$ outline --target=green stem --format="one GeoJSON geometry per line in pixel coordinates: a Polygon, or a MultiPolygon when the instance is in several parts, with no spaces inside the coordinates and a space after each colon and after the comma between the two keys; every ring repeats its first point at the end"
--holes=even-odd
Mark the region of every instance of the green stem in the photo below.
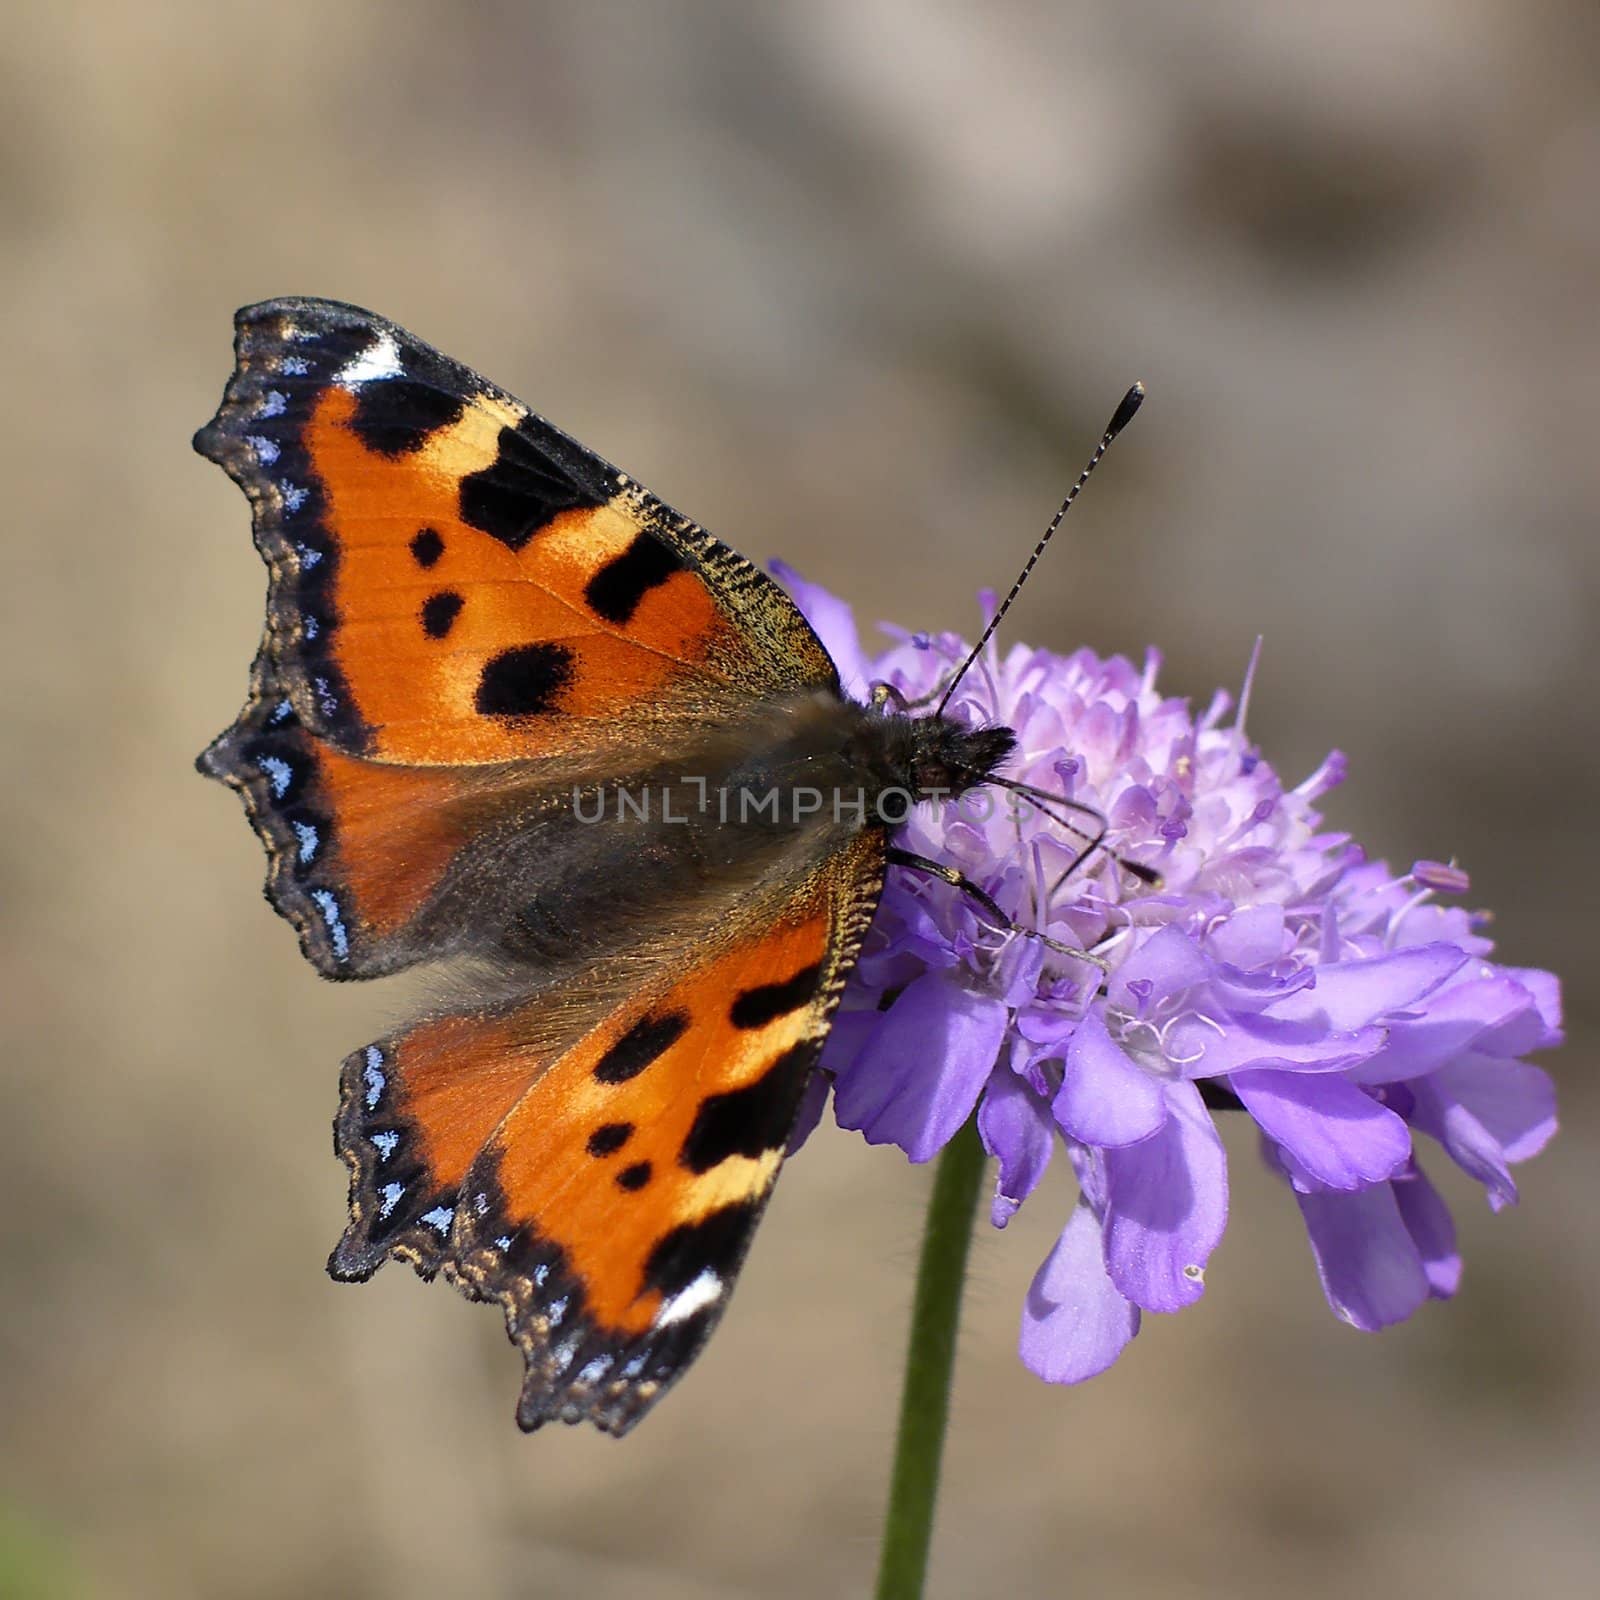
{"type": "Polygon", "coordinates": [[[964,1278],[985,1156],[973,1119],[950,1141],[939,1157],[927,1213],[917,1279],[892,1478],[876,1590],[877,1600],[917,1600],[923,1593],[937,1495],[964,1278]]]}

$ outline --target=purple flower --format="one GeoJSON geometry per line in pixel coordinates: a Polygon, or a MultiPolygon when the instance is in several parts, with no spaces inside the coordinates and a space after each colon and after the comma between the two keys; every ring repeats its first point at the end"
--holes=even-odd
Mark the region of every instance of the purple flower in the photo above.
{"type": "MultiPolygon", "coordinates": [[[[961,682],[948,714],[1014,729],[1019,749],[1001,774],[1063,797],[1054,817],[1002,789],[982,788],[944,806],[919,806],[899,838],[908,850],[956,866],[1003,908],[1016,927],[996,927],[971,897],[927,875],[895,867],[824,1054],[839,1124],[926,1162],[973,1115],[998,1171],[990,1218],[1002,1228],[1035,1188],[1059,1144],[1078,1176],[1079,1201],[1027,1294],[1020,1339],[1023,1362],[1049,1381],[1075,1382],[1106,1369],[1138,1330],[1141,1311],[1176,1312],[1199,1298],[1228,1214],[1227,1167],[1212,1112],[1242,1110],[1256,1122],[1266,1160],[1295,1194],[1330,1306],[1353,1326],[1376,1330],[1457,1289],[1461,1268],[1449,1212],[1418,1162],[1419,1133],[1481,1183],[1496,1210],[1517,1199],[1509,1167],[1539,1151],[1556,1129],[1553,1084],[1522,1057],[1560,1042],[1559,986],[1550,973],[1494,965],[1479,917],[1434,898],[1468,889],[1459,867],[1423,860],[1399,875],[1323,824],[1316,802],[1345,777],[1337,751],[1297,787],[1287,788],[1245,738],[1248,675],[1238,714],[1220,691],[1201,715],[1156,690],[1158,655],[1145,662],[1014,648],[989,652],[961,682]],[[1088,850],[1096,812],[1109,823],[1104,849],[1088,850]],[[1117,858],[1160,874],[1153,885],[1117,858]]],[[[890,632],[897,642],[876,660],[864,652],[848,607],[782,567],[778,570],[859,695],[880,679],[915,701],[946,682],[967,652],[961,639],[890,632]]]]}

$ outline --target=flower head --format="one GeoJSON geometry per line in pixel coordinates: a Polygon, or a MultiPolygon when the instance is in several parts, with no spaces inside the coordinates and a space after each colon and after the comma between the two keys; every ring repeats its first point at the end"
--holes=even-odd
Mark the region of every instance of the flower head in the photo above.
{"type": "MultiPolygon", "coordinates": [[[[1481,1183],[1496,1210],[1517,1199],[1510,1166],[1535,1154],[1556,1130],[1553,1085],[1524,1055],[1560,1042],[1559,984],[1550,973],[1495,965],[1479,917],[1438,900],[1469,887],[1459,868],[1425,860],[1399,874],[1323,824],[1317,802],[1345,776],[1337,751],[1299,785],[1287,789],[1244,734],[1249,677],[1238,710],[1219,692],[1202,714],[1156,690],[1158,662],[1014,648],[989,652],[960,683],[946,714],[1014,729],[1019,747],[1001,775],[1061,798],[1052,805],[990,787],[914,813],[897,840],[912,852],[954,866],[1003,908],[1015,926],[999,928],[970,895],[915,870],[894,868],[824,1054],[838,1123],[925,1162],[973,1115],[998,1171],[990,1218],[1003,1228],[1063,1148],[1078,1175],[1079,1200],[1023,1307],[1021,1357],[1045,1379],[1076,1382],[1107,1368],[1137,1331],[1141,1311],[1175,1312],[1199,1298],[1228,1214],[1227,1164],[1213,1114],[1241,1110],[1256,1122],[1265,1157],[1298,1201],[1329,1305],[1353,1326],[1377,1330],[1456,1290],[1461,1272],[1450,1215],[1416,1158],[1420,1133],[1481,1183]]],[[[958,637],[899,634],[881,657],[867,656],[844,604],[779,568],[856,695],[882,680],[914,702],[946,684],[967,651],[958,637]]]]}

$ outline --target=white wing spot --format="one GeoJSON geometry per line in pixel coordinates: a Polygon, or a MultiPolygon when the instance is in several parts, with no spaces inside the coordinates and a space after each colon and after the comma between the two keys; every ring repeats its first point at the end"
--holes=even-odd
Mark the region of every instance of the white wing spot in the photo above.
{"type": "Polygon", "coordinates": [[[335,374],[335,382],[346,389],[356,388],[365,382],[397,376],[403,369],[398,345],[392,332],[385,330],[378,335],[375,342],[355,357],[335,374]]]}
{"type": "Polygon", "coordinates": [[[550,1304],[547,1314],[549,1326],[553,1329],[559,1327],[564,1318],[569,1305],[569,1296],[562,1296],[550,1304]]]}
{"type": "Polygon", "coordinates": [[[536,1287],[542,1287],[549,1275],[549,1264],[542,1263],[536,1266],[532,1274],[532,1280],[536,1287]]]}
{"type": "Polygon", "coordinates": [[[306,570],[312,569],[323,560],[323,552],[315,549],[302,542],[296,544],[296,550],[302,568],[306,570]]]}
{"type": "Polygon", "coordinates": [[[347,958],[349,951],[348,934],[343,923],[336,898],[331,892],[325,889],[312,890],[311,897],[321,911],[336,959],[342,961],[347,958]]]}
{"type": "Polygon", "coordinates": [[[295,485],[287,481],[282,481],[279,486],[283,497],[285,508],[291,514],[297,512],[305,502],[309,492],[306,488],[295,485]]]}
{"type": "Polygon", "coordinates": [[[564,1374],[575,1357],[580,1340],[578,1336],[574,1336],[551,1352],[550,1362],[553,1372],[557,1375],[564,1374]]]}
{"type": "Polygon", "coordinates": [[[284,374],[297,377],[307,375],[310,370],[310,364],[305,358],[295,355],[284,356],[280,364],[281,369],[284,374]]]}
{"type": "Polygon", "coordinates": [[[615,1358],[607,1354],[593,1359],[580,1369],[574,1382],[584,1384],[594,1384],[606,1375],[613,1364],[615,1358]]]}
{"type": "Polygon", "coordinates": [[[385,1219],[392,1213],[404,1193],[403,1185],[397,1182],[393,1182],[384,1186],[381,1192],[380,1217],[385,1219]]]}
{"type": "Polygon", "coordinates": [[[703,1270],[687,1287],[665,1300],[655,1318],[654,1325],[659,1329],[686,1319],[716,1301],[723,1293],[723,1283],[719,1276],[709,1268],[703,1270]]]}
{"type": "Polygon", "coordinates": [[[423,1214],[421,1220],[438,1231],[441,1235],[448,1234],[454,1215],[453,1207],[439,1206],[423,1214]]]}
{"type": "Polygon", "coordinates": [[[371,1143],[379,1150],[380,1159],[386,1161],[393,1153],[400,1141],[400,1136],[398,1132],[393,1130],[387,1130],[372,1134],[371,1143]]]}
{"type": "Polygon", "coordinates": [[[282,799],[293,779],[293,770],[289,764],[280,758],[271,756],[262,756],[257,759],[258,767],[268,779],[274,799],[282,799]]]}
{"type": "Polygon", "coordinates": [[[383,1071],[384,1057],[378,1046],[369,1044],[365,1052],[364,1080],[366,1088],[365,1104],[368,1111],[374,1110],[382,1097],[387,1081],[383,1071]]]}
{"type": "Polygon", "coordinates": [[[264,420],[284,414],[287,405],[286,398],[280,391],[270,390],[258,410],[258,415],[264,420]]]}
{"type": "Polygon", "coordinates": [[[497,1237],[493,1241],[497,1248],[503,1251],[508,1250],[512,1243],[511,1235],[502,1235],[497,1237]]]}
{"type": "Polygon", "coordinates": [[[314,859],[320,844],[318,830],[311,824],[296,820],[291,825],[299,841],[298,858],[301,864],[309,863],[314,859]]]}
{"type": "Polygon", "coordinates": [[[269,438],[258,435],[249,435],[246,442],[254,449],[261,464],[270,466],[278,460],[280,452],[278,444],[269,438]]]}

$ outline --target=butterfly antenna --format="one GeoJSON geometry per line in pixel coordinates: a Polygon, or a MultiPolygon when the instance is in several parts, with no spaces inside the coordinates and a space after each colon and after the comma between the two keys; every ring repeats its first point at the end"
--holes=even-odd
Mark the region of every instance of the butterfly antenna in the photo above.
{"type": "Polygon", "coordinates": [[[1068,492],[1010,590],[988,623],[976,644],[946,689],[934,715],[941,715],[960,682],[979,657],[1075,501],[1078,495],[1113,441],[1139,410],[1146,392],[1142,383],[1136,382],[1123,397],[1086,465],[1068,492]]]}

